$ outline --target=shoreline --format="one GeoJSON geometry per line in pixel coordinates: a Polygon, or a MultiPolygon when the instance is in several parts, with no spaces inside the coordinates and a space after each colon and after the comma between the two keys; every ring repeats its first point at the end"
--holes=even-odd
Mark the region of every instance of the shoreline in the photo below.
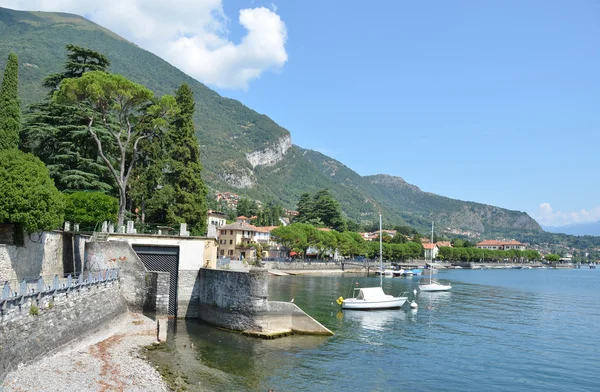
{"type": "Polygon", "coordinates": [[[142,357],[140,350],[156,341],[156,322],[140,314],[129,313],[116,320],[108,323],[98,332],[78,341],[73,342],[55,352],[45,356],[34,362],[20,367],[7,375],[0,389],[1,392],[33,391],[64,392],[67,385],[69,390],[94,391],[100,392],[114,390],[168,392],[168,388],[162,377],[152,364],[142,357]]]}

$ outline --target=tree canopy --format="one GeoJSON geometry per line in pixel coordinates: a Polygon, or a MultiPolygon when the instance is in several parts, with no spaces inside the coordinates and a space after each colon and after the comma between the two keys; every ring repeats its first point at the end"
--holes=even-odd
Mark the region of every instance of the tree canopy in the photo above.
{"type": "Polygon", "coordinates": [[[76,192],[71,194],[65,194],[65,220],[86,225],[94,225],[104,221],[116,221],[118,210],[118,199],[100,192],[76,192]]]}
{"type": "Polygon", "coordinates": [[[19,135],[21,127],[21,116],[20,101],[18,95],[18,58],[16,54],[11,53],[8,57],[5,70],[0,89],[0,150],[13,149],[18,148],[19,139],[19,135]]]}
{"type": "MultiPolygon", "coordinates": [[[[29,111],[26,115],[20,141],[20,149],[37,155],[46,165],[59,190],[70,192],[80,190],[96,190],[110,193],[115,189],[115,183],[108,169],[99,157],[96,143],[90,136],[87,129],[88,121],[76,105],[61,104],[51,100],[50,94],[45,101],[31,105],[29,111]]],[[[68,52],[65,72],[49,75],[43,83],[53,93],[63,79],[82,77],[84,72],[91,70],[105,71],[110,63],[106,57],[99,53],[73,45],[67,45],[68,52]]],[[[96,126],[94,131],[103,141],[111,136],[96,126]]]]}
{"type": "Polygon", "coordinates": [[[192,91],[186,83],[177,89],[175,96],[178,110],[174,115],[172,127],[166,135],[168,148],[167,152],[169,156],[169,169],[165,173],[165,185],[173,188],[173,197],[167,208],[167,215],[168,223],[175,223],[186,222],[191,233],[198,235],[206,233],[207,219],[207,202],[206,198],[208,190],[201,177],[202,167],[200,160],[199,145],[194,132],[193,116],[195,109],[195,104],[192,91]]]}
{"type": "Polygon", "coordinates": [[[165,95],[158,101],[150,90],[121,76],[98,71],[85,72],[80,78],[72,78],[63,80],[54,95],[54,100],[61,104],[76,105],[87,120],[87,131],[96,143],[100,157],[114,178],[119,190],[119,210],[117,224],[123,225],[126,208],[128,183],[132,169],[135,165],[140,141],[168,127],[168,118],[176,113],[177,104],[172,96],[165,95]],[[93,125],[98,125],[113,138],[101,140],[93,125]]]}
{"type": "Polygon", "coordinates": [[[62,195],[57,189],[49,176],[48,171],[39,158],[16,149],[0,151],[0,211],[0,223],[20,223],[26,231],[31,232],[56,229],[62,225],[64,213],[64,201],[62,195]]]}
{"type": "Polygon", "coordinates": [[[295,221],[299,223],[308,223],[326,226],[341,232],[347,230],[347,224],[345,219],[342,214],[341,208],[338,202],[335,200],[327,189],[319,190],[313,197],[308,193],[302,194],[298,202],[297,206],[299,214],[295,221]]]}

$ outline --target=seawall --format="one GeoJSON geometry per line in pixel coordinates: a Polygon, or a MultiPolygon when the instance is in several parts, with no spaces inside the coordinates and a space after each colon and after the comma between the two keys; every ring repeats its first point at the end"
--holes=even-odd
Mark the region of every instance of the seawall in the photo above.
{"type": "MultiPolygon", "coordinates": [[[[60,288],[43,292],[37,291],[32,293],[30,288],[26,294],[19,291],[0,301],[0,384],[10,371],[15,369],[21,364],[29,363],[78,338],[84,337],[95,331],[104,324],[126,313],[127,305],[120,292],[120,284],[118,278],[109,280],[81,283],[74,282],[72,287],[62,287],[67,285],[65,281],[61,281],[60,288]]],[[[8,291],[4,288],[3,295],[8,291]]]]}
{"type": "Polygon", "coordinates": [[[288,335],[293,333],[327,335],[334,335],[331,331],[309,316],[293,303],[268,301],[268,271],[263,269],[252,269],[248,272],[204,269],[200,269],[200,318],[213,325],[259,337],[268,338],[288,335]]]}

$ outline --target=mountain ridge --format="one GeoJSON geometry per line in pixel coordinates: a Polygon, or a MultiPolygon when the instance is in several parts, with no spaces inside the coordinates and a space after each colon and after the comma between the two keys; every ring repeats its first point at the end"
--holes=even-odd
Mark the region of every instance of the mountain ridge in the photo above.
{"type": "MultiPolygon", "coordinates": [[[[342,163],[321,153],[294,145],[291,133],[264,114],[258,113],[238,101],[222,96],[157,56],[141,48],[103,27],[75,14],[18,11],[0,8],[0,35],[4,37],[0,44],[0,56],[5,59],[9,52],[18,53],[20,60],[20,93],[24,106],[43,99],[48,91],[41,86],[42,79],[49,74],[62,70],[66,43],[90,48],[107,56],[112,63],[108,71],[121,74],[138,83],[145,85],[159,95],[171,93],[182,83],[188,83],[194,92],[197,110],[194,117],[204,170],[205,181],[213,190],[238,192],[261,201],[276,201],[288,208],[294,208],[300,194],[328,188],[339,201],[345,214],[360,223],[375,222],[379,211],[385,215],[386,221],[398,224],[409,224],[419,228],[427,228],[432,220],[449,230],[472,232],[477,235],[496,235],[517,230],[541,232],[540,225],[525,213],[468,201],[461,201],[426,192],[396,176],[381,174],[363,177],[342,163]]],[[[5,66],[2,60],[0,70],[5,66]]]]}

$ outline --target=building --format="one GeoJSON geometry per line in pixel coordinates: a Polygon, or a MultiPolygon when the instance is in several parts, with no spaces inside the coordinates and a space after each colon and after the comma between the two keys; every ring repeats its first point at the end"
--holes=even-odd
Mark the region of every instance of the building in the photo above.
{"type": "Polygon", "coordinates": [[[244,223],[250,225],[250,223],[252,219],[256,219],[256,216],[252,217],[238,216],[236,220],[237,223],[244,223]]]}
{"type": "Polygon", "coordinates": [[[218,253],[219,257],[228,257],[234,259],[254,259],[256,255],[255,249],[252,245],[255,241],[255,237],[257,231],[255,227],[249,224],[236,222],[232,224],[221,226],[218,230],[218,253]]]}
{"type": "Polygon", "coordinates": [[[214,226],[218,228],[226,224],[226,215],[222,213],[210,210],[208,210],[208,214],[207,219],[208,226],[214,226]]]}
{"type": "Polygon", "coordinates": [[[424,245],[423,243],[424,252],[424,256],[426,260],[431,260],[436,259],[437,256],[439,252],[439,249],[437,244],[425,243],[424,245]]]}
{"type": "Polygon", "coordinates": [[[255,244],[262,245],[262,258],[278,258],[284,255],[283,247],[271,238],[271,231],[279,226],[269,226],[259,227],[251,225],[242,221],[220,227],[218,230],[219,234],[218,239],[218,257],[227,257],[233,259],[256,260],[256,251],[255,244]]]}
{"type": "Polygon", "coordinates": [[[452,247],[452,245],[450,241],[439,241],[435,244],[439,247],[437,248],[446,247],[452,247]]]}
{"type": "Polygon", "coordinates": [[[507,241],[489,240],[485,240],[476,244],[477,248],[489,250],[513,250],[511,249],[520,250],[524,250],[526,249],[525,245],[515,240],[507,241]]]}

